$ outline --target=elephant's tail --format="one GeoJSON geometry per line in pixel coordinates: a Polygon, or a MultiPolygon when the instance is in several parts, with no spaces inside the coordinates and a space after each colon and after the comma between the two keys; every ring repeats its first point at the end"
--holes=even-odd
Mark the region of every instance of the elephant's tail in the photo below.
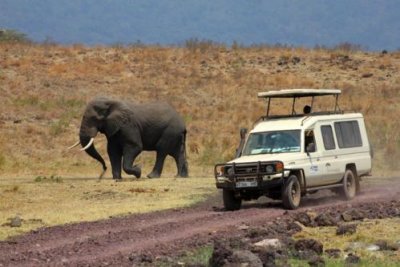
{"type": "Polygon", "coordinates": [[[187,177],[189,176],[188,171],[187,152],[186,154],[186,137],[187,131],[186,128],[182,134],[181,152],[181,155],[183,155],[183,163],[181,173],[182,177],[187,177]]]}
{"type": "Polygon", "coordinates": [[[185,129],[183,133],[182,140],[182,152],[185,157],[186,160],[186,138],[187,130],[185,129]]]}

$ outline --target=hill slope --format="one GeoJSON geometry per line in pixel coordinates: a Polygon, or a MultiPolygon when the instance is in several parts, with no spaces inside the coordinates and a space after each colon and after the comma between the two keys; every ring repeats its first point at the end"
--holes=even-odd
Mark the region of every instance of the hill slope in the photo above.
{"type": "MultiPolygon", "coordinates": [[[[66,148],[77,140],[81,117],[86,103],[96,95],[104,95],[142,102],[161,100],[169,101],[183,115],[188,127],[188,146],[189,164],[192,175],[211,175],[213,164],[232,158],[239,139],[239,127],[251,128],[254,121],[265,113],[264,103],[256,97],[257,92],[280,88],[343,88],[340,104],[342,109],[359,111],[365,114],[369,135],[375,150],[374,169],[378,172],[398,169],[397,159],[400,155],[400,121],[396,118],[399,113],[400,53],[384,54],[346,51],[342,50],[318,50],[271,48],[229,49],[200,43],[189,48],[169,48],[147,47],[126,48],[118,47],[90,48],[82,46],[63,47],[46,45],[36,46],[31,45],[0,44],[0,170],[4,176],[18,176],[57,175],[68,176],[97,175],[101,169],[93,159],[78,151],[67,151],[66,148]]],[[[137,160],[143,165],[144,173],[150,172],[154,159],[153,153],[146,153],[137,160]]],[[[168,159],[164,175],[173,176],[176,170],[172,159],[168,159]]],[[[102,155],[106,155],[104,137],[99,136],[95,141],[102,155]]],[[[279,110],[284,107],[284,102],[274,107],[279,110]]],[[[318,105],[323,108],[327,104],[323,102],[318,105]]]]}

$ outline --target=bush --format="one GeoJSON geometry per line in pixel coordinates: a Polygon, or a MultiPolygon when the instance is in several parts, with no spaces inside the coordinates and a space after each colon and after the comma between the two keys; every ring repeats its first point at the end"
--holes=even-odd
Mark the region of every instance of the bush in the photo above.
{"type": "Polygon", "coordinates": [[[37,176],[34,180],[34,182],[38,182],[37,183],[41,182],[58,183],[62,183],[63,181],[61,176],[51,175],[50,177],[44,176],[37,176]]]}
{"type": "Polygon", "coordinates": [[[216,42],[209,40],[200,40],[196,38],[192,38],[185,41],[185,47],[192,52],[201,51],[199,52],[204,53],[209,50],[216,48],[225,47],[224,45],[216,43],[216,42]]]}
{"type": "Polygon", "coordinates": [[[4,29],[0,29],[0,42],[22,43],[31,43],[32,41],[28,38],[26,34],[18,32],[19,31],[4,29]]]}
{"type": "Polygon", "coordinates": [[[353,44],[348,42],[344,42],[339,44],[338,44],[335,46],[334,46],[333,50],[339,50],[349,52],[363,51],[364,50],[362,46],[358,44],[353,44]]]}

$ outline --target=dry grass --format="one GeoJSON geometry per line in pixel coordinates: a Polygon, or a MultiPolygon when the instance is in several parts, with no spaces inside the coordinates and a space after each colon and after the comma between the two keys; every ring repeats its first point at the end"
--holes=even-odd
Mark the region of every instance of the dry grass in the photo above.
{"type": "Polygon", "coordinates": [[[75,179],[65,179],[55,176],[40,176],[33,179],[4,179],[0,181],[0,240],[13,235],[20,234],[39,227],[56,225],[81,221],[90,221],[108,218],[112,216],[119,216],[136,213],[141,213],[159,210],[188,206],[204,199],[209,195],[216,192],[212,178],[190,178],[186,179],[166,178],[156,180],[142,179],[126,180],[120,183],[116,183],[110,179],[99,181],[95,178],[75,179]],[[6,223],[15,216],[20,216],[23,220],[21,227],[11,227],[6,223]]]}

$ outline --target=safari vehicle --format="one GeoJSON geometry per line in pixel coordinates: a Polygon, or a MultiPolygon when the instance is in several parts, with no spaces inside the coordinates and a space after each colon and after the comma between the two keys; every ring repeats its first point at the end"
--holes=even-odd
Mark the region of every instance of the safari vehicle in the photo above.
{"type": "MultiPolygon", "coordinates": [[[[254,200],[263,195],[273,199],[281,199],[285,209],[296,209],[300,204],[302,196],[323,189],[330,189],[342,195],[347,200],[354,198],[360,188],[361,177],[369,175],[371,170],[371,150],[362,113],[346,113],[340,110],[337,99],[342,91],[335,89],[287,89],[277,91],[259,92],[257,97],[266,99],[267,105],[267,113],[256,122],[254,127],[248,134],[246,129],[241,129],[241,141],[234,160],[221,164],[217,164],[214,169],[217,188],[223,189],[223,202],[226,210],[235,210],[240,209],[242,200],[254,200]],[[291,113],[282,115],[270,115],[271,99],[293,98],[291,113]],[[334,103],[334,107],[326,111],[313,112],[314,99],[327,100],[329,96],[334,103]],[[311,103],[305,106],[304,111],[298,114],[295,110],[296,100],[311,103]]],[[[322,101],[323,106],[327,107],[327,102],[322,101]]]]}

